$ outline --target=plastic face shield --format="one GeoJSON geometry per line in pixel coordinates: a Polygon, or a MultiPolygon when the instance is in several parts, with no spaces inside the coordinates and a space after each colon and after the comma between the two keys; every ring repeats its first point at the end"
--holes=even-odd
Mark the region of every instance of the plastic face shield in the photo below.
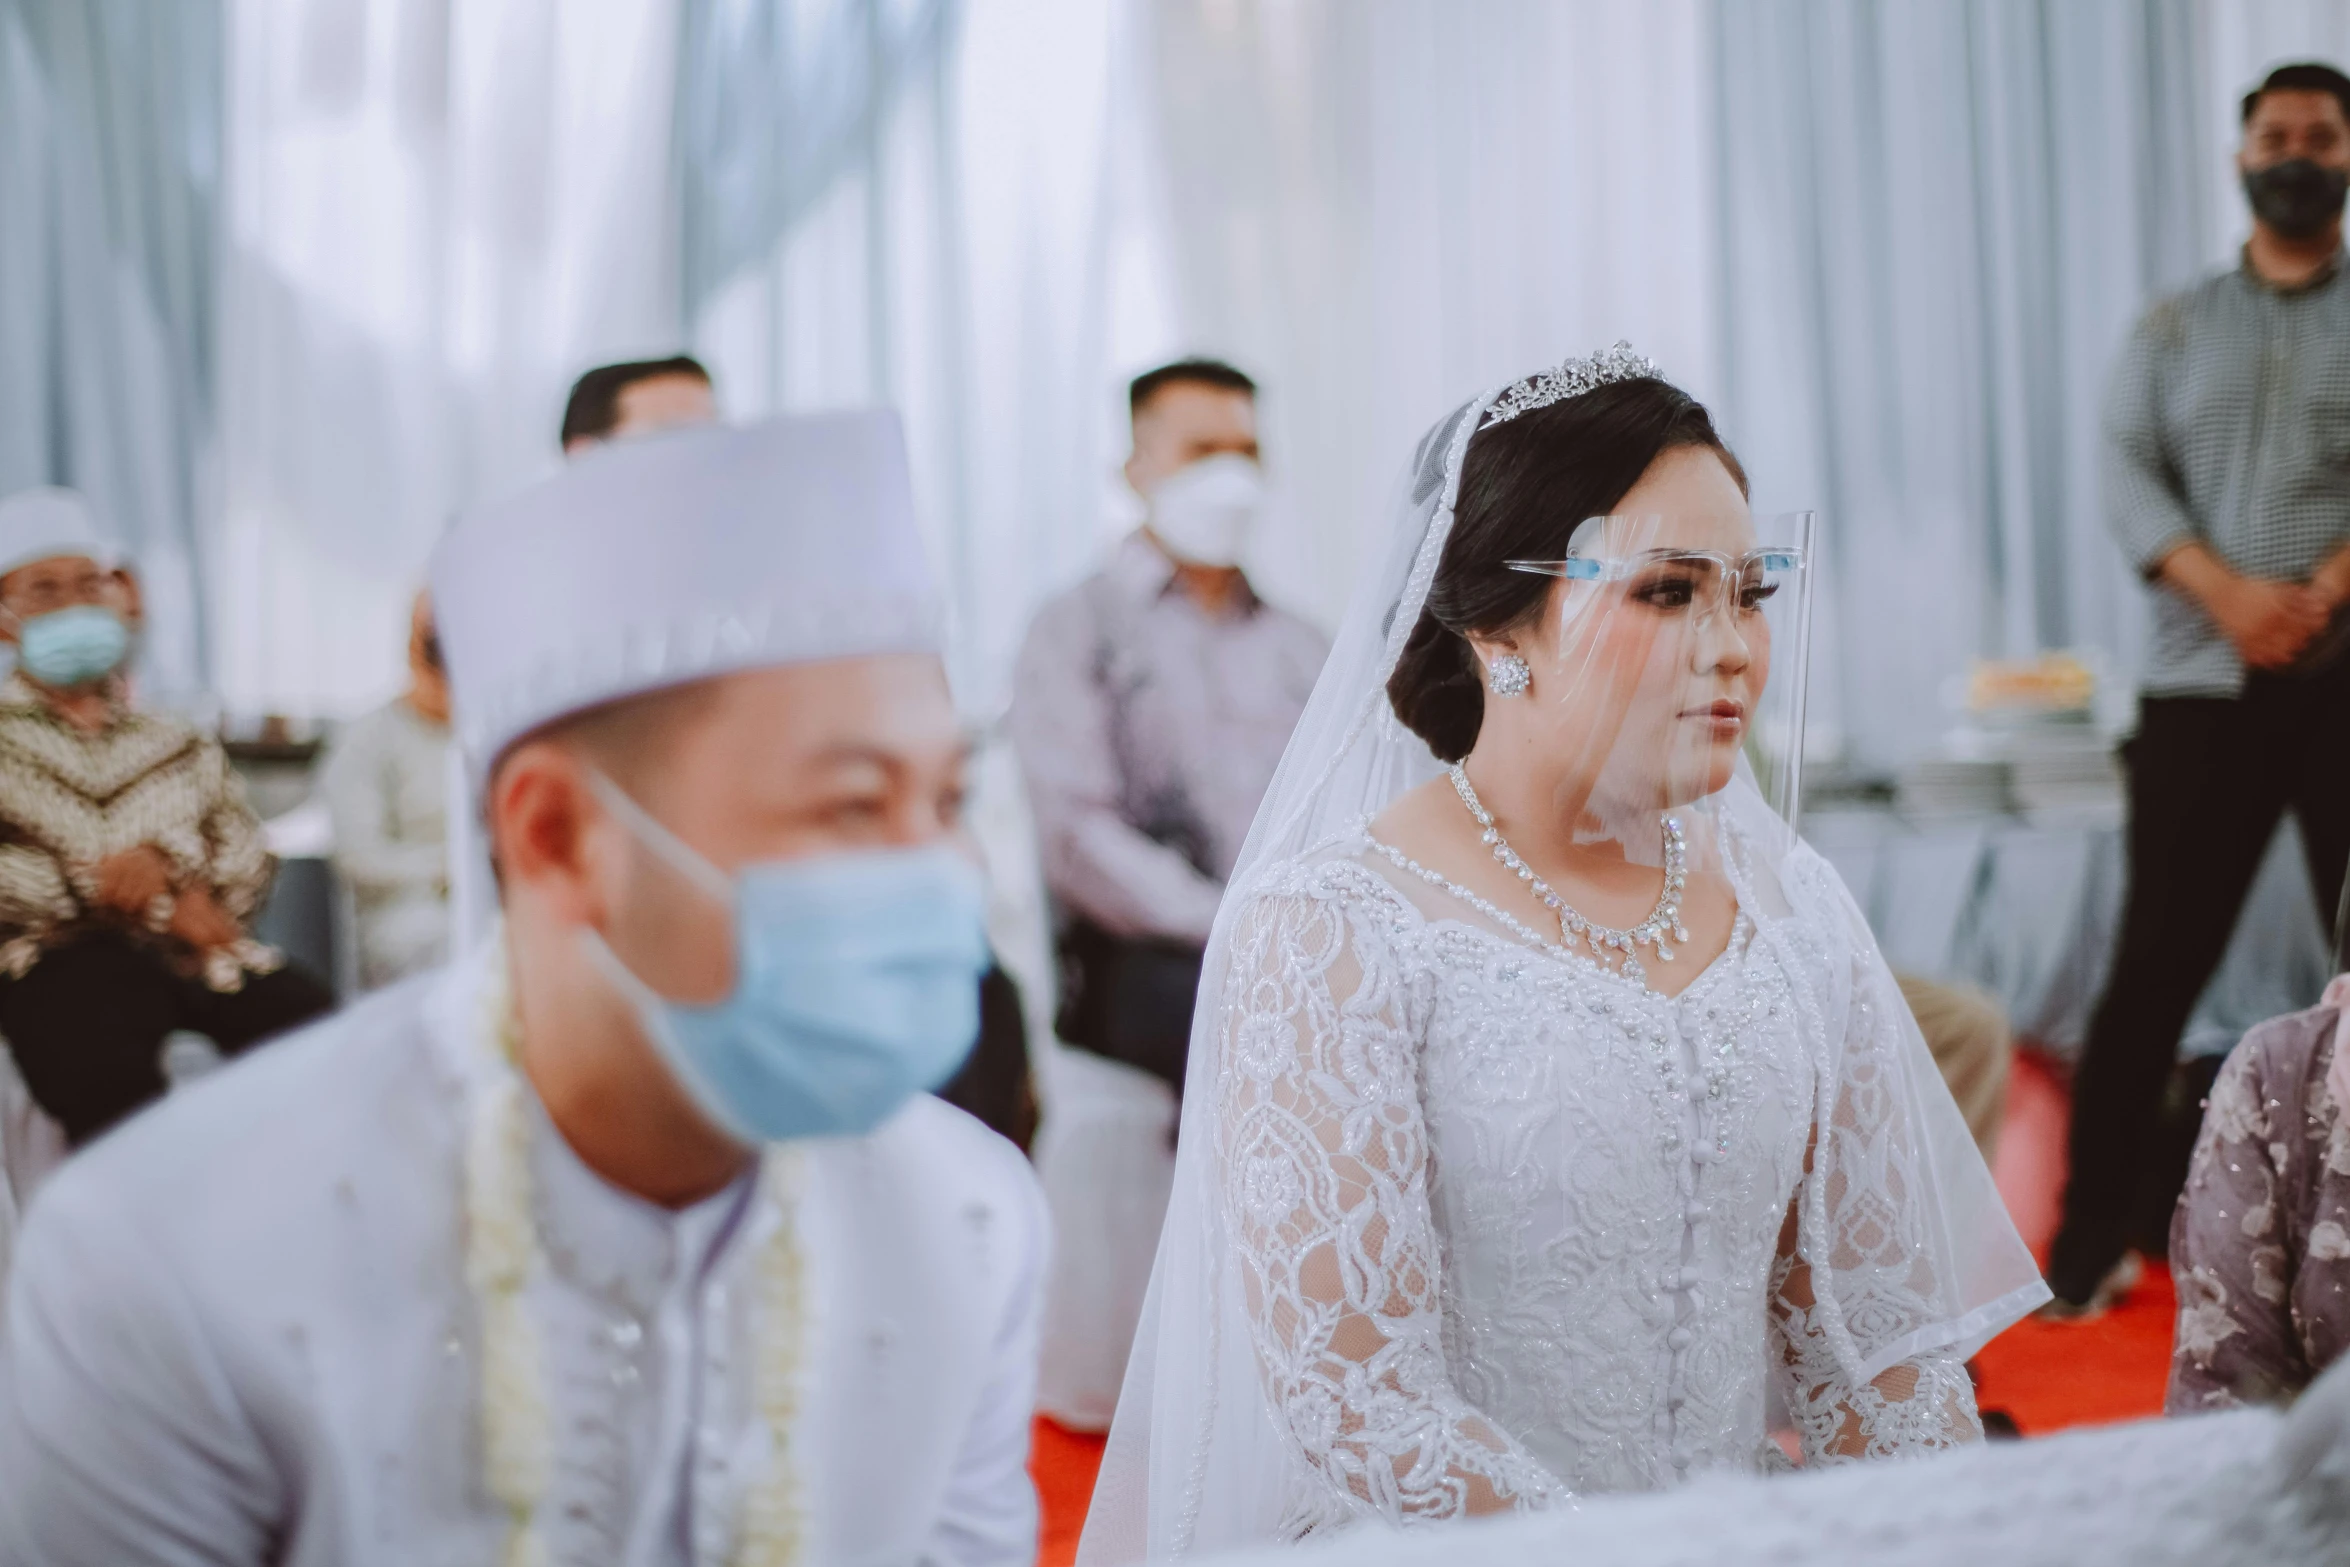
{"type": "Polygon", "coordinates": [[[1550,578],[1554,584],[1540,622],[1515,640],[1530,679],[1520,697],[1489,696],[1488,703],[1528,701],[1529,740],[1570,761],[1566,777],[1588,798],[1578,836],[1615,839],[1638,861],[1660,854],[1659,817],[1699,810],[1745,768],[1772,809],[1792,824],[1799,808],[1814,515],[1728,512],[1717,515],[1618,515],[1590,518],[1576,529],[1563,558],[1508,561],[1510,569],[1550,578]]]}

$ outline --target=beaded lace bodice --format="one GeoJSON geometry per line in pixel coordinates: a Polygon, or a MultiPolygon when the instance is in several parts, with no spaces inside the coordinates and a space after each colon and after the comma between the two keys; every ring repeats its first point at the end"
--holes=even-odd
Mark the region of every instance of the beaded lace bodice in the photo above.
{"type": "MultiPolygon", "coordinates": [[[[1964,1369],[1946,1354],[1923,1353],[1853,1387],[1812,1315],[1811,1260],[1797,1240],[1796,1199],[1821,1134],[1816,1053],[1805,1037],[1789,966],[1853,961],[1836,936],[1780,920],[1782,940],[1765,940],[1742,913],[1728,948],[1678,997],[1661,996],[1539,938],[1507,916],[1362,834],[1268,870],[1235,920],[1221,1033],[1221,1186],[1267,1392],[1292,1454],[1290,1531],[1368,1514],[1405,1522],[1547,1502],[1566,1493],[1655,1489],[1707,1470],[1761,1468],[1775,1456],[1767,1410],[1773,1386],[1810,1463],[1948,1446],[1980,1432],[1964,1369]]],[[[1824,1140],[1863,1163],[1878,1112],[1866,1016],[1857,1020],[1824,1140]]],[[[1854,1211],[1832,1215],[1831,1245],[1878,1263],[1905,1216],[1854,1211]]],[[[1879,1279],[1868,1309],[1880,1318],[1906,1309],[1879,1279]]]]}

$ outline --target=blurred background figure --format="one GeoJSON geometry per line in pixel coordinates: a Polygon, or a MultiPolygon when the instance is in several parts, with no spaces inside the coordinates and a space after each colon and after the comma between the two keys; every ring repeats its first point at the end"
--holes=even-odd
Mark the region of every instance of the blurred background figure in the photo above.
{"type": "Polygon", "coordinates": [[[720,418],[709,372],[693,357],[681,354],[666,358],[601,365],[586,372],[575,381],[566,406],[559,437],[565,457],[575,457],[611,440],[676,427],[711,424],[720,418]]]}
{"type": "Polygon", "coordinates": [[[2341,1026],[2350,979],[2336,979],[2317,1008],[2269,1021],[2248,1033],[2217,1076],[2170,1235],[2169,1258],[2180,1306],[2166,1406],[2173,1414],[2291,1401],[2350,1348],[2350,1054],[2344,1054],[2341,1026]]]}
{"type": "Polygon", "coordinates": [[[1012,727],[1036,816],[1047,885],[1057,905],[1063,992],[1057,1032],[1069,1044],[1162,1078],[1179,1096],[1201,955],[1230,869],[1328,648],[1319,631],[1258,597],[1241,566],[1264,505],[1253,382],[1217,361],[1186,359],[1136,377],[1129,391],[1133,444],[1123,475],[1145,504],[1147,520],[1100,571],[1041,609],[1018,662],[1012,727]]]}
{"type": "Polygon", "coordinates": [[[133,648],[122,571],[78,494],[50,487],[0,500],[0,640],[15,650],[16,670],[0,688],[0,1023],[0,1029],[33,1100],[78,1147],[162,1094],[162,1046],[174,1030],[194,1030],[232,1055],[330,1008],[324,985],[248,935],[247,924],[269,888],[274,865],[221,747],[181,721],[133,709],[121,681],[133,648]]]}
{"type": "Polygon", "coordinates": [[[1060,1236],[1044,1378],[1046,1407],[1076,1426],[1106,1426],[1124,1368],[1164,1209],[1172,1135],[1202,957],[1224,884],[1328,649],[1320,632],[1258,596],[1241,566],[1265,506],[1253,381],[1232,366],[1195,358],[1139,375],[1128,388],[1132,443],[1123,476],[1145,505],[1145,525],[1117,545],[1107,565],[1041,609],[1017,662],[1011,720],[1056,923],[1061,989],[1055,1033],[1088,1059],[1069,1061],[1045,1174],[1060,1236]]]}
{"type": "Polygon", "coordinates": [[[442,962],[448,954],[450,921],[447,804],[450,761],[449,689],[428,599],[419,592],[412,613],[408,650],[409,684],[403,694],[339,730],[322,759],[319,787],[332,819],[334,871],[349,894],[358,981],[362,989],[374,989],[442,962]]]}
{"type": "Polygon", "coordinates": [[[1986,1164],[1995,1161],[2015,1046],[2008,1019],[1997,1000],[1976,986],[1935,981],[1897,972],[1897,983],[1986,1164]]]}
{"type": "Polygon", "coordinates": [[[2350,79],[2328,64],[2281,66],[2244,98],[2238,166],[2254,224],[2238,265],[2158,303],[2138,323],[2113,374],[2107,411],[2106,508],[2115,537],[2153,592],[2156,634],[2142,685],[2137,732],[2127,745],[2129,888],[2115,959],[2076,1074],[2063,1221],[2049,1265],[2055,1317],[2093,1315],[2131,1287],[2140,1267],[2127,1248],[2161,1108],[2189,1014],[2220,961],[2265,851],[2287,809],[2297,818],[2320,908],[2330,917],[2340,904],[2350,835],[2350,660],[2342,657],[2350,587],[2350,492],[2341,464],[2350,443],[2350,285],[2342,277],[2342,213],[2350,172],[2350,79]]]}

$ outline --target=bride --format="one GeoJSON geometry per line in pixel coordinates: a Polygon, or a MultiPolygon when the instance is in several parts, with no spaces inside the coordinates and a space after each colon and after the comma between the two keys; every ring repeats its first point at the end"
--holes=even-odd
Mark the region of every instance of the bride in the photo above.
{"type": "Polygon", "coordinates": [[[1826,863],[1793,836],[1742,760],[1748,744],[1798,733],[1807,562],[1801,537],[1750,516],[1743,474],[1702,408],[1621,344],[1465,405],[1423,439],[1387,558],[1359,595],[1249,840],[1214,930],[1197,1013],[1174,1199],[1081,1554],[1100,1564],[1290,1538],[1371,1517],[1409,1525],[1783,1464],[1770,1431],[1791,1425],[1807,1466],[1946,1447],[1980,1437],[1965,1357],[2047,1296],[1857,910],[1826,863]]]}

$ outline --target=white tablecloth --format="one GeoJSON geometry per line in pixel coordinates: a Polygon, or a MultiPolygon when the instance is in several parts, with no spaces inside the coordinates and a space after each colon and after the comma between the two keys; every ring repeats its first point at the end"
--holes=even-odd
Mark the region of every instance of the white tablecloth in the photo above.
{"type": "MultiPolygon", "coordinates": [[[[2126,869],[2121,825],[2112,819],[2037,824],[2010,817],[1913,822],[1887,811],[1825,810],[1804,816],[1804,835],[1836,866],[1866,913],[1889,962],[1905,972],[1975,983],[2001,999],[2018,1034],[2067,1057],[2078,1052],[2109,967],[2121,915],[2126,869]]],[[[2224,1054],[2251,1025],[2314,1004],[2329,974],[2328,920],[2320,918],[2294,822],[2288,817],[2271,844],[2223,961],[2198,1003],[2181,1048],[2185,1054],[2224,1054]]]]}

